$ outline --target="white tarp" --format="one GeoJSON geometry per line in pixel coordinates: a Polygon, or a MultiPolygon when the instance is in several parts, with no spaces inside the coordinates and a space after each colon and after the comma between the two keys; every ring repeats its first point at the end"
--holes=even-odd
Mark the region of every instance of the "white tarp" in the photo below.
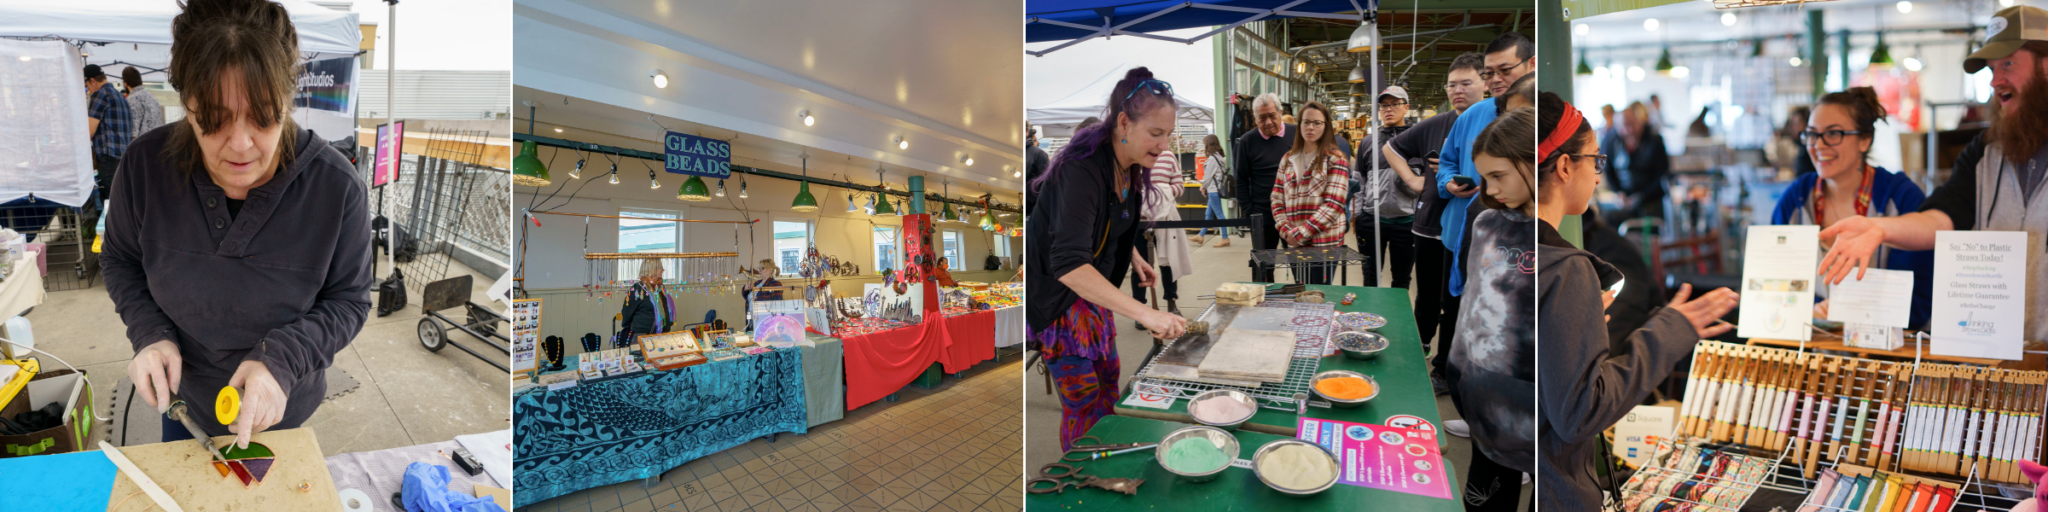
{"type": "Polygon", "coordinates": [[[0,83],[8,84],[0,89],[0,202],[14,201],[33,193],[36,197],[75,207],[83,205],[94,187],[86,98],[78,50],[62,41],[25,41],[0,39],[0,83]]]}
{"type": "MultiPolygon", "coordinates": [[[[172,19],[181,12],[176,0],[97,0],[83,2],[61,1],[0,2],[0,37],[57,37],[76,42],[99,43],[84,45],[85,64],[98,64],[107,69],[107,74],[118,76],[121,67],[133,65],[145,72],[144,81],[163,81],[167,79],[160,70],[168,66],[172,19]]],[[[305,0],[273,0],[285,6],[290,15],[299,39],[302,62],[351,56],[360,50],[361,38],[358,15],[315,5],[305,0]]]]}
{"type": "MultiPolygon", "coordinates": [[[[1132,66],[1126,64],[1112,70],[1088,85],[1060,99],[1044,105],[1027,108],[1027,122],[1041,127],[1043,137],[1070,137],[1076,126],[1086,118],[1103,116],[1115,86],[1132,66]]],[[[1177,125],[1214,123],[1213,108],[1196,102],[1185,96],[1176,94],[1177,112],[1177,125]]]]}

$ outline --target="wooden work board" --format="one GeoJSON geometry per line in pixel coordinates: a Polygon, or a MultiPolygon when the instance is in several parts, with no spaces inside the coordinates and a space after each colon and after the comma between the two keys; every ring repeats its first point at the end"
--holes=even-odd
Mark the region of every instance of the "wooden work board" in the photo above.
{"type": "MultiPolygon", "coordinates": [[[[286,510],[294,512],[338,512],[342,510],[338,493],[312,428],[255,433],[250,441],[270,448],[278,457],[262,483],[245,487],[234,476],[222,477],[208,461],[214,460],[195,442],[189,440],[119,448],[121,452],[145,474],[158,483],[185,512],[213,512],[286,510]]],[[[135,512],[158,509],[133,481],[117,470],[107,512],[135,512]]],[[[234,435],[214,438],[219,447],[235,441],[234,435]]]]}

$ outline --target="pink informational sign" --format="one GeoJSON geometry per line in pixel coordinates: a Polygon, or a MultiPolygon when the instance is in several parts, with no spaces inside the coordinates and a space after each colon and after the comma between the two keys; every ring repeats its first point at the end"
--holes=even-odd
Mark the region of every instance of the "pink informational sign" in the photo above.
{"type": "Polygon", "coordinates": [[[381,125],[377,128],[377,143],[372,172],[372,188],[388,184],[395,179],[400,166],[404,129],[404,120],[389,124],[381,125]]]}
{"type": "Polygon", "coordinates": [[[1323,447],[1335,455],[1340,468],[1339,483],[1445,499],[1453,499],[1434,429],[1423,430],[1308,418],[1299,418],[1297,438],[1323,447]]]}

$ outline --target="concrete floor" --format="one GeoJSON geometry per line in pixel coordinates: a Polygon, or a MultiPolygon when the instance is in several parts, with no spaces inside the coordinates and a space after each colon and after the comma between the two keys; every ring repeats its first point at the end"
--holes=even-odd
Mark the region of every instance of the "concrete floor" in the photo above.
{"type": "MultiPolygon", "coordinates": [[[[452,347],[431,353],[419,344],[416,329],[422,317],[420,293],[427,283],[415,280],[408,268],[408,308],[379,319],[374,311],[354,341],[335,355],[334,364],[361,383],[359,387],[322,405],[304,427],[314,429],[324,455],[377,450],[451,440],[456,436],[509,429],[511,380],[507,373],[452,347]]],[[[95,410],[105,415],[113,386],[126,375],[127,366],[134,354],[102,281],[87,289],[47,293],[44,303],[28,314],[39,350],[45,350],[86,372],[95,390],[95,410]]],[[[488,302],[485,292],[496,276],[479,275],[457,262],[448,267],[448,276],[470,273],[475,279],[472,300],[503,311],[504,305],[488,302]]],[[[504,362],[510,357],[457,330],[449,339],[504,362]]],[[[93,442],[108,437],[106,428],[95,429],[93,442]]],[[[460,320],[463,313],[459,308],[442,312],[460,320]]],[[[388,267],[379,261],[378,275],[389,274],[388,267]]],[[[55,361],[46,361],[46,367],[61,368],[55,361]]]]}
{"type": "MultiPolygon", "coordinates": [[[[1233,237],[1229,247],[1214,247],[1218,242],[1212,229],[1210,239],[1192,251],[1192,261],[1199,270],[1177,280],[1180,301],[1178,305],[1184,317],[1197,315],[1214,301],[1209,299],[1198,300],[1193,297],[1210,294],[1222,283],[1243,281],[1250,279],[1249,258],[1251,244],[1249,238],[1233,237]]],[[[1061,409],[1057,395],[1046,393],[1045,376],[1038,370],[1026,371],[1026,439],[1025,460],[1029,468],[1055,461],[1060,457],[1058,430],[1061,409]]],[[[1120,315],[1117,324],[1117,346],[1123,362],[1119,384],[1128,382],[1144,363],[1141,359],[1152,348],[1152,338],[1148,333],[1137,329],[1133,321],[1120,315]]],[[[1450,436],[1444,456],[1458,472],[1458,482],[1464,483],[1473,448],[1469,439],[1450,436]]],[[[1461,418],[1447,397],[1439,396],[1437,400],[1439,412],[1445,421],[1461,418]]],[[[1531,510],[1534,484],[1523,486],[1520,510],[1531,510]]],[[[1360,285],[1361,277],[1354,268],[1349,278],[1352,285],[1360,285]]],[[[1283,269],[1276,278],[1283,282],[1295,282],[1283,269]]],[[[1382,269],[1382,282],[1390,282],[1390,274],[1382,269]]],[[[1357,248],[1355,241],[1347,240],[1347,245],[1357,248]]]]}

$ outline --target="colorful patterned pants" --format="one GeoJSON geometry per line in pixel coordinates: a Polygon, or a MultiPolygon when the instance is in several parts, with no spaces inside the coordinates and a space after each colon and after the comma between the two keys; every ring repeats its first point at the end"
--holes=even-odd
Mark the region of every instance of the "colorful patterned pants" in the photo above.
{"type": "Polygon", "coordinates": [[[1061,319],[1035,335],[1043,346],[1047,367],[1058,389],[1062,406],[1060,437],[1062,449],[1066,450],[1101,418],[1111,414],[1120,397],[1118,382],[1120,371],[1120,360],[1115,349],[1115,333],[1114,314],[1104,308],[1080,299],[1061,319]]]}

